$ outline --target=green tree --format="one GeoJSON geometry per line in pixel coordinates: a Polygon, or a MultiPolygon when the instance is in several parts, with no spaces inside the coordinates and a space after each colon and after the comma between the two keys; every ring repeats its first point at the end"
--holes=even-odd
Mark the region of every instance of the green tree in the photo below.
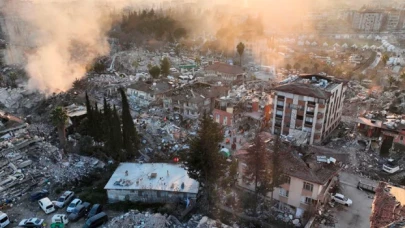
{"type": "Polygon", "coordinates": [[[386,65],[389,59],[389,56],[387,54],[383,54],[381,58],[382,62],[383,60],[384,65],[386,65]]]}
{"type": "Polygon", "coordinates": [[[106,68],[105,64],[101,61],[96,61],[94,64],[93,68],[96,73],[101,73],[105,72],[106,68]]]}
{"type": "Polygon", "coordinates": [[[139,66],[139,63],[136,59],[134,62],[133,60],[132,66],[134,67],[136,74],[139,66]]]}
{"type": "Polygon", "coordinates": [[[269,192],[270,188],[271,181],[270,160],[270,151],[266,149],[266,145],[263,141],[259,135],[257,135],[253,144],[248,149],[248,153],[245,160],[248,168],[245,172],[246,177],[253,180],[254,184],[254,204],[253,210],[256,215],[257,204],[259,201],[259,197],[264,196],[269,192]]]}
{"type": "Polygon", "coordinates": [[[287,176],[283,174],[282,158],[281,153],[281,147],[282,145],[280,139],[278,135],[276,135],[274,139],[274,142],[270,159],[271,159],[271,182],[269,186],[269,190],[271,193],[271,199],[273,199],[273,193],[275,189],[276,188],[283,184],[287,182],[287,176]]]}
{"type": "Polygon", "coordinates": [[[122,101],[122,123],[123,127],[122,128],[123,142],[124,148],[126,152],[127,153],[125,157],[129,159],[133,158],[139,154],[138,150],[139,148],[139,143],[140,143],[138,134],[130,112],[128,100],[123,88],[120,88],[120,92],[122,101]]]}
{"type": "Polygon", "coordinates": [[[116,108],[114,104],[114,106],[112,111],[111,128],[111,140],[115,143],[111,143],[111,155],[115,160],[120,161],[125,161],[125,157],[123,154],[122,148],[123,142],[123,138],[121,126],[121,122],[116,108]]]}
{"type": "Polygon", "coordinates": [[[170,69],[171,65],[169,60],[166,56],[161,62],[160,67],[160,71],[163,76],[166,77],[170,74],[170,69]]]}
{"type": "Polygon", "coordinates": [[[289,72],[292,68],[293,67],[289,64],[288,65],[287,63],[286,68],[289,72]]]}
{"type": "Polygon", "coordinates": [[[198,56],[197,56],[194,61],[196,62],[194,63],[198,66],[202,65],[201,64],[201,58],[198,56]]]}
{"type": "Polygon", "coordinates": [[[299,64],[298,62],[294,64],[294,69],[299,70],[301,67],[300,62],[299,64]]]}
{"type": "Polygon", "coordinates": [[[215,185],[219,179],[224,176],[226,167],[226,161],[224,156],[220,153],[218,145],[223,141],[223,135],[221,131],[222,129],[220,125],[212,120],[205,112],[199,122],[198,135],[190,140],[190,149],[185,158],[185,165],[187,166],[187,170],[190,177],[198,181],[202,184],[205,198],[206,197],[207,201],[208,211],[215,203],[215,192],[214,194],[215,185]]]}
{"type": "Polygon", "coordinates": [[[242,66],[242,56],[244,52],[245,46],[241,41],[236,47],[238,53],[240,57],[240,66],[242,66]]]}
{"type": "Polygon", "coordinates": [[[68,118],[68,116],[65,109],[63,107],[59,106],[58,105],[51,113],[51,120],[54,125],[57,129],[61,147],[64,148],[66,147],[66,134],[65,129],[68,118]]]}
{"type": "Polygon", "coordinates": [[[176,40],[178,40],[182,38],[186,37],[187,33],[187,30],[184,28],[178,28],[174,30],[173,35],[176,40]]]}
{"type": "Polygon", "coordinates": [[[303,70],[304,73],[308,73],[309,72],[309,68],[308,67],[304,67],[303,70]]]}
{"type": "Polygon", "coordinates": [[[86,109],[87,113],[86,115],[88,120],[86,123],[87,126],[86,126],[88,130],[86,131],[88,132],[90,136],[91,136],[95,135],[93,133],[95,122],[93,116],[93,109],[90,102],[87,91],[85,94],[86,105],[86,109]]]}
{"type": "Polygon", "coordinates": [[[154,66],[150,68],[149,71],[150,75],[154,78],[156,78],[154,79],[158,78],[161,72],[161,70],[159,66],[154,66]]]}

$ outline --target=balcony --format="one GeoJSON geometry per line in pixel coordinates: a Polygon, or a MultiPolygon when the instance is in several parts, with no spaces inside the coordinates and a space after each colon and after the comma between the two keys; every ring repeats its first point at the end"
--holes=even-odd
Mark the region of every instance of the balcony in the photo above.
{"type": "Polygon", "coordinates": [[[282,115],[277,115],[274,117],[278,120],[282,120],[282,115]]]}
{"type": "Polygon", "coordinates": [[[285,107],[278,105],[276,106],[276,110],[283,111],[283,108],[285,107]]]}
{"type": "Polygon", "coordinates": [[[304,111],[302,110],[298,110],[297,113],[297,115],[304,116],[304,111]]]}
{"type": "Polygon", "coordinates": [[[309,117],[314,117],[314,112],[306,112],[306,116],[309,117]]]}
{"type": "Polygon", "coordinates": [[[308,102],[307,105],[307,107],[315,107],[315,105],[317,104],[313,103],[308,102]]]}
{"type": "Polygon", "coordinates": [[[317,123],[315,127],[316,130],[321,130],[322,128],[322,124],[321,123],[317,123]]]}
{"type": "Polygon", "coordinates": [[[284,101],[284,97],[282,97],[278,96],[277,99],[279,101],[284,101]]]}
{"type": "Polygon", "coordinates": [[[295,125],[295,127],[302,127],[303,121],[304,120],[298,120],[297,118],[295,125]]]}
{"type": "Polygon", "coordinates": [[[317,115],[317,119],[322,119],[324,116],[324,114],[320,112],[318,112],[317,115]]]}

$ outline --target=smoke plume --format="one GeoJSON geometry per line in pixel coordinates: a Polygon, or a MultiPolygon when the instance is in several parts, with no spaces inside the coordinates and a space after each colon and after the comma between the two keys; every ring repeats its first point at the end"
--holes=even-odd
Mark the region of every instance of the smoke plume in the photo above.
{"type": "Polygon", "coordinates": [[[54,92],[67,91],[71,86],[75,79],[83,77],[86,72],[86,66],[90,65],[95,58],[109,53],[109,46],[105,34],[111,29],[112,21],[109,17],[109,4],[100,4],[100,1],[85,0],[72,2],[49,2],[42,0],[36,0],[29,2],[9,1],[3,2],[2,11],[4,18],[2,27],[9,40],[8,52],[6,58],[7,64],[23,64],[30,78],[28,82],[28,89],[37,90],[48,94],[54,92]]]}

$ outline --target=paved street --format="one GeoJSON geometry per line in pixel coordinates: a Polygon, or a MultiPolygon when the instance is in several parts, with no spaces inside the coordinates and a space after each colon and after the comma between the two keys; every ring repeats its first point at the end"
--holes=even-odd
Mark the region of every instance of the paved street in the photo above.
{"type": "Polygon", "coordinates": [[[369,228],[370,226],[369,218],[371,213],[371,208],[374,194],[363,191],[357,189],[357,185],[358,181],[371,184],[377,184],[376,182],[357,176],[353,174],[342,172],[340,175],[340,179],[341,185],[340,190],[342,194],[349,198],[353,201],[353,205],[350,207],[339,205],[334,208],[333,209],[335,216],[337,222],[335,227],[342,228],[352,227],[361,228],[369,228]]]}

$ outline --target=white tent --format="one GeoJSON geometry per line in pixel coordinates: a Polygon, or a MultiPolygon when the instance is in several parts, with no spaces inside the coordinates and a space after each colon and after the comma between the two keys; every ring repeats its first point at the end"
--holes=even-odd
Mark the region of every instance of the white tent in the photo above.
{"type": "Polygon", "coordinates": [[[326,47],[329,45],[325,42],[324,44],[323,42],[323,46],[326,47]]]}
{"type": "Polygon", "coordinates": [[[308,40],[304,43],[309,46],[310,44],[310,42],[308,40]]]}
{"type": "Polygon", "coordinates": [[[369,47],[367,44],[363,46],[362,49],[366,50],[370,48],[369,47]]]}
{"type": "Polygon", "coordinates": [[[373,35],[372,37],[371,33],[368,37],[367,35],[367,39],[373,39],[373,35]]]}
{"type": "Polygon", "coordinates": [[[390,52],[395,50],[395,46],[391,45],[388,47],[387,46],[387,51],[389,51],[390,52]]]}
{"type": "Polygon", "coordinates": [[[301,46],[305,45],[304,44],[304,42],[302,41],[298,41],[298,45],[301,46]]]}
{"type": "Polygon", "coordinates": [[[385,50],[385,47],[382,45],[376,48],[381,51],[385,50]]]}
{"type": "Polygon", "coordinates": [[[360,40],[361,39],[364,39],[366,37],[363,35],[359,35],[360,40]]]}
{"type": "Polygon", "coordinates": [[[375,45],[373,45],[369,47],[371,48],[369,49],[375,50],[377,47],[375,45]]]}
{"type": "Polygon", "coordinates": [[[378,34],[375,38],[375,40],[379,41],[380,39],[381,41],[381,38],[378,34]]]}
{"type": "Polygon", "coordinates": [[[350,47],[355,48],[357,49],[359,47],[355,44],[354,44],[350,47]]]}
{"type": "Polygon", "coordinates": [[[337,43],[336,43],[332,46],[336,47],[340,47],[341,46],[337,43]]]}
{"type": "Polygon", "coordinates": [[[345,43],[340,47],[344,48],[348,48],[348,44],[346,43],[345,43]]]}
{"type": "Polygon", "coordinates": [[[317,46],[317,44],[314,40],[314,43],[313,41],[311,45],[313,46],[317,46]]]}

